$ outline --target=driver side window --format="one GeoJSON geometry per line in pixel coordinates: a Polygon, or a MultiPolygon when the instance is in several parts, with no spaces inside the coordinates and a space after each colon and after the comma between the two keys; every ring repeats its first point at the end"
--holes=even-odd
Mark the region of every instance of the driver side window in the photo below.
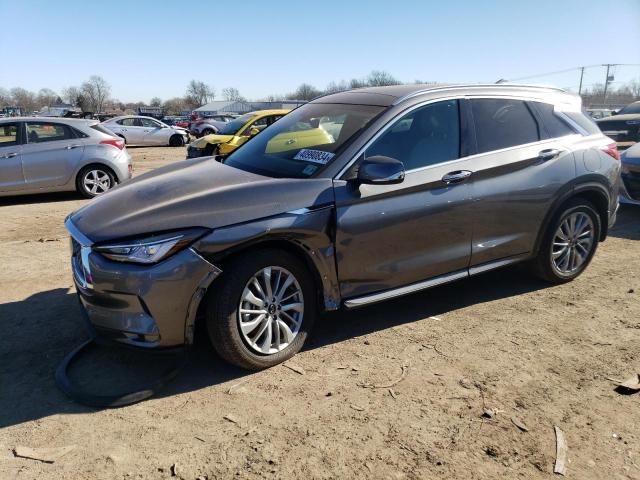
{"type": "Polygon", "coordinates": [[[365,152],[365,157],[371,157],[377,155],[387,156],[401,161],[407,171],[460,158],[460,124],[458,100],[450,100],[425,105],[401,117],[374,142],[365,152]]]}

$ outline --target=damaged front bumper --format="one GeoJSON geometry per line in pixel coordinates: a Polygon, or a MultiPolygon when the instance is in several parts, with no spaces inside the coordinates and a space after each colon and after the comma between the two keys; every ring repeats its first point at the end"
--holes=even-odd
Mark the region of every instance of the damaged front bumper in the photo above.
{"type": "Polygon", "coordinates": [[[150,348],[159,347],[171,347],[192,343],[195,318],[200,303],[208,287],[221,271],[189,247],[156,264],[142,265],[112,261],[93,251],[91,241],[75,228],[71,221],[67,220],[66,225],[71,234],[72,266],[74,281],[82,307],[91,326],[99,336],[134,346],[150,348]]]}

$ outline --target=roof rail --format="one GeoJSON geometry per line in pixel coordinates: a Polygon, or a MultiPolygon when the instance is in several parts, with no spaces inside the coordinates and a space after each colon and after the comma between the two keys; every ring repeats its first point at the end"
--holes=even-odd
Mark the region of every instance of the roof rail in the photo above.
{"type": "Polygon", "coordinates": [[[506,83],[502,83],[500,84],[477,84],[455,85],[447,85],[430,87],[415,91],[398,98],[393,102],[394,106],[406,100],[417,96],[435,91],[444,90],[452,90],[472,88],[494,87],[505,88],[511,87],[518,88],[533,88],[560,91],[558,92],[568,93],[563,89],[558,87],[550,86],[506,83]]]}

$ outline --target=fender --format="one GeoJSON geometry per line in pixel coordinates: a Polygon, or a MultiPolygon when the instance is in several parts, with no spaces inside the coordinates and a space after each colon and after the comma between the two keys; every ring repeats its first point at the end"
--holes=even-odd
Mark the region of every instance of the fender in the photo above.
{"type": "Polygon", "coordinates": [[[273,246],[284,248],[301,257],[309,267],[315,277],[316,283],[322,290],[321,305],[325,310],[337,310],[341,303],[341,299],[337,275],[333,227],[335,216],[335,210],[332,204],[310,209],[302,209],[249,222],[216,229],[198,241],[193,247],[203,258],[218,266],[226,260],[250,248],[273,246]]]}
{"type": "Polygon", "coordinates": [[[532,256],[536,255],[538,251],[547,227],[562,205],[569,199],[582,193],[594,193],[601,196],[606,203],[607,207],[607,218],[602,218],[602,229],[600,237],[601,241],[605,239],[608,231],[608,220],[611,213],[609,208],[610,202],[610,197],[607,186],[606,179],[600,175],[596,174],[590,174],[583,176],[568,183],[560,189],[556,198],[547,212],[538,232],[532,256]]]}

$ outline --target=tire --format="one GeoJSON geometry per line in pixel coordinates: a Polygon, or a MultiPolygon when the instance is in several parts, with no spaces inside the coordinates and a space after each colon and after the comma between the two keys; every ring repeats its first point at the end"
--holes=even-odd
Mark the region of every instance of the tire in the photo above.
{"type": "Polygon", "coordinates": [[[216,133],[213,129],[209,128],[205,128],[201,133],[201,137],[204,136],[216,133]]]}
{"type": "Polygon", "coordinates": [[[177,134],[171,136],[169,142],[169,146],[174,147],[180,147],[184,145],[184,140],[182,136],[177,134]]]}
{"type": "Polygon", "coordinates": [[[203,157],[204,156],[212,156],[217,155],[219,149],[219,145],[215,144],[211,144],[209,143],[205,146],[203,154],[204,153],[203,157]]]}
{"type": "Polygon", "coordinates": [[[80,171],[76,179],[76,188],[79,194],[87,198],[93,198],[102,194],[114,187],[117,184],[114,173],[107,167],[100,165],[89,165],[80,171]],[[97,180],[101,184],[91,183],[97,180]]]}
{"type": "Polygon", "coordinates": [[[205,315],[208,334],[215,351],[227,362],[248,370],[261,370],[278,364],[292,357],[302,348],[313,327],[317,313],[316,288],[310,273],[304,264],[296,257],[285,251],[273,249],[266,249],[245,254],[228,264],[221,280],[207,298],[205,315]],[[290,275],[293,279],[280,295],[281,301],[276,297],[277,289],[273,291],[275,302],[262,303],[266,289],[265,269],[270,269],[272,289],[280,282],[279,288],[287,283],[290,275]],[[256,276],[260,289],[256,288],[253,282],[256,276]],[[273,333],[276,326],[278,330],[277,338],[273,333]],[[245,325],[245,334],[241,330],[241,324],[245,325]],[[258,313],[247,314],[250,310],[258,313]],[[288,328],[288,333],[283,324],[288,328]]]}
{"type": "Polygon", "coordinates": [[[597,249],[601,230],[601,220],[595,208],[588,200],[577,198],[566,203],[554,217],[545,233],[537,256],[532,263],[532,268],[535,275],[548,282],[557,284],[564,283],[574,280],[587,268],[597,249]],[[574,227],[572,230],[572,218],[574,227]]]}

